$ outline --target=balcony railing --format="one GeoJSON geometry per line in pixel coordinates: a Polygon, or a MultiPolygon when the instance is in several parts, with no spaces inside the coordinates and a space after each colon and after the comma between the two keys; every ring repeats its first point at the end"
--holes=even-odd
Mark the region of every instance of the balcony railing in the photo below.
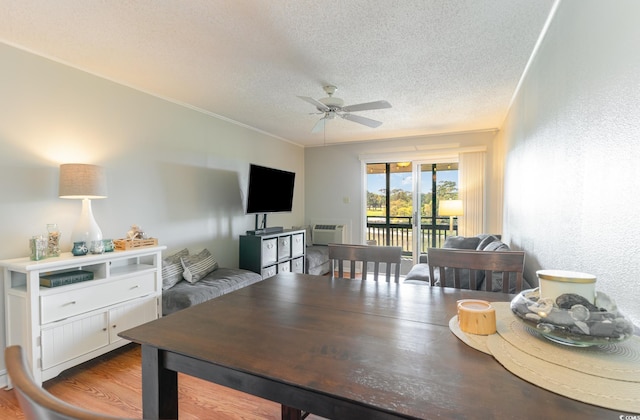
{"type": "MultiPolygon", "coordinates": [[[[389,237],[389,246],[401,246],[405,255],[412,255],[413,249],[413,217],[409,216],[405,216],[391,217],[388,226],[384,217],[376,216],[367,216],[367,241],[374,241],[379,245],[387,245],[387,237],[389,237]]],[[[433,247],[435,238],[435,247],[442,247],[446,238],[449,234],[449,217],[436,217],[436,226],[432,226],[432,217],[421,217],[421,222],[420,249],[424,252],[428,247],[433,247]]],[[[457,235],[457,222],[455,218],[453,228],[455,234],[457,235]]]]}

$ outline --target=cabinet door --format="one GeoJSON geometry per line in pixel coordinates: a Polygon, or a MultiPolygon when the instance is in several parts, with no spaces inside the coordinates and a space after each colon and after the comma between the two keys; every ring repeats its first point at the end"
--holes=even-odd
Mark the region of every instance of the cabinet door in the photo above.
{"type": "Polygon", "coordinates": [[[291,262],[289,261],[288,261],[278,264],[278,273],[284,273],[291,272],[291,262]]]}
{"type": "Polygon", "coordinates": [[[134,327],[153,320],[157,319],[157,302],[155,297],[151,298],[144,298],[136,300],[109,310],[109,326],[110,342],[113,343],[123,339],[117,335],[120,332],[134,327]]]}
{"type": "Polygon", "coordinates": [[[98,314],[68,322],[62,321],[42,329],[42,368],[46,369],[105,346],[109,344],[109,335],[107,329],[107,313],[103,312],[98,314]]]}
{"type": "Polygon", "coordinates": [[[273,266],[266,267],[262,269],[261,275],[263,279],[265,279],[273,276],[276,275],[277,271],[277,266],[275,265],[271,265],[273,266]]]}
{"type": "Polygon", "coordinates": [[[292,251],[291,253],[292,257],[296,257],[302,255],[303,255],[304,251],[305,244],[304,243],[304,234],[300,233],[301,234],[296,234],[292,235],[292,243],[291,247],[292,251]]]}
{"type": "Polygon", "coordinates": [[[291,238],[292,237],[289,235],[278,237],[278,260],[288,259],[291,255],[291,238]]]}
{"type": "Polygon", "coordinates": [[[304,257],[298,257],[300,258],[293,259],[291,262],[292,268],[292,272],[297,273],[304,273],[304,257]]]}
{"type": "Polygon", "coordinates": [[[278,255],[277,250],[277,238],[270,239],[266,239],[262,241],[262,267],[275,263],[277,260],[278,255]]]}

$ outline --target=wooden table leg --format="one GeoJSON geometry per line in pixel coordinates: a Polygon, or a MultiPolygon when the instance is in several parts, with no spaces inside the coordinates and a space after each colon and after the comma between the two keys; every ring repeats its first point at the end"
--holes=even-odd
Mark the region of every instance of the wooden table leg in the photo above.
{"type": "Polygon", "coordinates": [[[148,419],[178,419],[178,395],[177,372],[165,369],[162,365],[162,353],[158,348],[142,344],[142,380],[143,418],[148,419]]]}
{"type": "Polygon", "coordinates": [[[281,416],[282,420],[301,420],[303,419],[302,412],[301,410],[291,407],[283,405],[281,405],[281,416]]]}

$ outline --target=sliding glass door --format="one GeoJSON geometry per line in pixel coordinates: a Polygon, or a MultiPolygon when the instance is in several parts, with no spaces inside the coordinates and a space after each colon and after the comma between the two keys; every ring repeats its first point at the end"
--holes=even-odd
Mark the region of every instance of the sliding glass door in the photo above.
{"type": "Polygon", "coordinates": [[[419,254],[424,254],[429,247],[442,247],[447,236],[452,233],[457,234],[457,218],[453,222],[453,232],[449,232],[450,224],[450,217],[439,215],[439,205],[442,200],[458,200],[458,162],[438,163],[415,162],[414,167],[414,195],[417,199],[414,204],[412,257],[415,263],[419,262],[419,254]]]}
{"type": "Polygon", "coordinates": [[[437,210],[440,199],[457,199],[458,171],[458,162],[444,163],[433,163],[417,162],[399,162],[367,163],[366,168],[366,239],[369,244],[392,246],[401,246],[406,259],[417,264],[420,253],[424,253],[428,247],[441,247],[449,228],[449,218],[439,217],[437,210]]]}
{"type": "Polygon", "coordinates": [[[412,167],[411,162],[393,162],[391,163],[377,163],[367,164],[367,201],[366,216],[367,234],[366,238],[368,243],[377,245],[396,246],[402,246],[404,253],[411,253],[411,239],[413,204],[412,167]]]}

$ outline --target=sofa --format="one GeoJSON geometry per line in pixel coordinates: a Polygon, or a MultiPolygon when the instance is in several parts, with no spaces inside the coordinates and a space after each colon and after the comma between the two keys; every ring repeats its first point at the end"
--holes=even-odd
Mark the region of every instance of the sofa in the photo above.
{"type": "MultiPolygon", "coordinates": [[[[510,249],[508,245],[501,241],[501,236],[494,234],[481,234],[473,237],[453,236],[447,237],[442,248],[459,249],[490,252],[493,251],[507,251],[510,249]]],[[[419,260],[420,262],[412,267],[405,277],[404,283],[408,284],[425,285],[431,285],[427,254],[421,254],[419,260]]],[[[502,284],[501,273],[494,273],[494,277],[492,281],[492,291],[501,291],[502,284]]],[[[476,275],[476,284],[478,290],[484,290],[484,272],[478,272],[476,275]]],[[[445,285],[449,287],[453,285],[453,274],[447,267],[445,275],[445,285]]],[[[467,286],[469,285],[468,272],[462,274],[462,284],[467,286]],[[465,282],[464,276],[468,277],[465,282]]],[[[439,286],[441,281],[439,277],[439,272],[433,273],[436,278],[434,284],[439,286]]],[[[523,281],[524,290],[532,287],[526,278],[523,281]]]]}
{"type": "Polygon", "coordinates": [[[330,272],[330,263],[328,253],[328,245],[318,245],[314,244],[312,234],[313,232],[311,226],[307,225],[308,226],[292,226],[293,230],[306,230],[305,239],[305,273],[316,275],[324,275],[330,272]]]}
{"type": "Polygon", "coordinates": [[[232,268],[219,267],[218,263],[207,249],[191,255],[187,248],[162,258],[162,267],[163,287],[162,294],[162,310],[164,316],[223,295],[263,280],[261,275],[248,270],[232,268]]]}
{"type": "Polygon", "coordinates": [[[328,246],[324,245],[311,245],[306,248],[305,272],[308,274],[319,275],[324,275],[330,272],[330,264],[328,252],[328,246]]]}

